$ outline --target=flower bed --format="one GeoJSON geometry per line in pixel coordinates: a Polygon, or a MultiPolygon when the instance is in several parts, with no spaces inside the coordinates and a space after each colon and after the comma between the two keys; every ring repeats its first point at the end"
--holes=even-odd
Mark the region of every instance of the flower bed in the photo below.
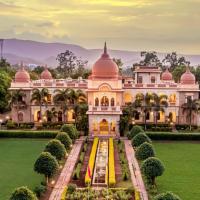
{"type": "Polygon", "coordinates": [[[116,183],[115,174],[115,170],[114,155],[114,147],[113,138],[109,138],[109,186],[114,186],[116,183]]]}
{"type": "Polygon", "coordinates": [[[99,138],[94,138],[94,140],[90,156],[88,165],[85,177],[85,184],[87,184],[87,185],[91,183],[91,178],[93,174],[94,167],[96,154],[99,140],[99,138]],[[88,169],[90,169],[90,177],[89,174],[88,169]]]}

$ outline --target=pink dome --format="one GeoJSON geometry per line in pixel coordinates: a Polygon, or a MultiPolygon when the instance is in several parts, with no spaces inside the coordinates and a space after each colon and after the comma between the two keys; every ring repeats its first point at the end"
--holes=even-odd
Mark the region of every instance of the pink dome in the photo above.
{"type": "Polygon", "coordinates": [[[189,67],[187,67],[186,70],[187,71],[183,74],[182,75],[180,80],[181,84],[195,84],[196,81],[195,78],[194,74],[191,73],[189,69],[189,67]]]}
{"type": "Polygon", "coordinates": [[[47,68],[46,66],[45,69],[41,74],[41,79],[52,79],[52,75],[48,69],[47,68]]]}
{"type": "Polygon", "coordinates": [[[16,72],[15,77],[15,82],[29,82],[30,80],[30,76],[28,72],[24,69],[23,64],[20,69],[16,72]]]}
{"type": "Polygon", "coordinates": [[[167,67],[166,69],[162,74],[161,79],[165,81],[171,81],[173,79],[172,75],[169,71],[167,67]]]}
{"type": "Polygon", "coordinates": [[[104,52],[101,56],[95,63],[93,66],[92,70],[92,74],[91,77],[96,78],[118,78],[119,74],[119,70],[117,65],[109,56],[107,52],[107,49],[106,44],[105,42],[104,52]]]}

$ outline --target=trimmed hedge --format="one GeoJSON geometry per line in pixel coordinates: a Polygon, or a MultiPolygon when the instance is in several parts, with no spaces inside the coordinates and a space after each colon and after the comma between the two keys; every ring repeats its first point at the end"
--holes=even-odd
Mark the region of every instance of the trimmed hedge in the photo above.
{"type": "Polygon", "coordinates": [[[139,133],[142,132],[144,132],[143,128],[141,126],[135,125],[135,127],[134,125],[130,131],[127,136],[129,140],[130,139],[131,139],[139,133]]]}
{"type": "Polygon", "coordinates": [[[113,138],[109,138],[109,159],[108,157],[109,161],[109,176],[108,174],[109,178],[109,186],[114,186],[116,184],[115,173],[115,169],[114,154],[114,147],[113,138]]]}
{"type": "Polygon", "coordinates": [[[195,141],[200,140],[200,133],[158,133],[150,132],[146,132],[147,135],[153,140],[197,140],[195,141]]]}
{"type": "Polygon", "coordinates": [[[151,139],[144,133],[139,133],[134,137],[133,137],[132,141],[132,145],[133,147],[137,147],[144,143],[145,142],[151,143],[151,139]]]}
{"type": "Polygon", "coordinates": [[[15,130],[1,130],[0,133],[0,138],[55,138],[58,133],[57,131],[31,131],[15,130]]]}
{"type": "Polygon", "coordinates": [[[136,150],[135,154],[137,159],[140,160],[144,160],[150,157],[154,157],[155,156],[155,152],[153,147],[152,144],[145,142],[139,146],[136,150]]]}

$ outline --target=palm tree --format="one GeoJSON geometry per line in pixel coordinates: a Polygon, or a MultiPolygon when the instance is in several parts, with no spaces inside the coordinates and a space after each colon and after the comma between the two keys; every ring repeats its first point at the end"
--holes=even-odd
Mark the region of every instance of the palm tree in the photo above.
{"type": "Polygon", "coordinates": [[[191,131],[192,128],[192,115],[193,113],[197,113],[200,109],[200,104],[199,100],[195,99],[193,100],[190,95],[189,97],[188,95],[187,100],[181,107],[182,107],[182,111],[184,115],[185,111],[187,113],[186,118],[188,121],[189,119],[189,125],[191,131]]]}
{"type": "Polygon", "coordinates": [[[43,105],[47,105],[48,101],[47,103],[47,98],[49,94],[49,92],[47,88],[42,88],[41,90],[39,89],[34,89],[32,95],[31,102],[34,102],[35,104],[40,106],[40,119],[42,119],[42,107],[43,105]]]}
{"type": "Polygon", "coordinates": [[[159,95],[158,95],[154,93],[152,95],[153,99],[152,103],[152,107],[155,113],[155,123],[157,127],[158,112],[160,112],[160,111],[164,113],[165,112],[165,108],[168,107],[168,101],[167,103],[168,96],[163,94],[159,95]]]}
{"type": "Polygon", "coordinates": [[[57,119],[58,113],[55,108],[54,106],[51,110],[47,110],[46,112],[47,122],[49,118],[50,122],[51,121],[55,119],[56,117],[57,119]]]}
{"type": "Polygon", "coordinates": [[[63,121],[65,121],[65,114],[66,112],[69,108],[70,100],[70,91],[72,91],[68,88],[66,89],[58,89],[54,91],[56,94],[53,99],[54,103],[57,105],[61,106],[63,117],[63,121]]]}
{"type": "Polygon", "coordinates": [[[25,109],[27,105],[25,101],[22,99],[27,96],[26,95],[20,88],[19,90],[11,91],[13,92],[9,93],[9,97],[10,101],[9,102],[11,106],[16,108],[17,112],[17,122],[19,126],[19,118],[18,113],[20,109],[25,109]]]}

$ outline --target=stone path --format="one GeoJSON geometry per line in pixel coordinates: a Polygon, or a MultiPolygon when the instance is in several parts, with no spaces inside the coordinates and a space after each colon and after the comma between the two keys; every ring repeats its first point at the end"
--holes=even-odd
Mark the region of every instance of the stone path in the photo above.
{"type": "Polygon", "coordinates": [[[66,187],[70,180],[72,174],[78,157],[81,150],[82,145],[85,139],[84,138],[84,137],[79,138],[81,139],[76,140],[75,144],[74,144],[72,149],[69,155],[61,173],[55,185],[49,198],[49,200],[60,200],[61,198],[62,193],[65,187],[66,187]]]}
{"type": "Polygon", "coordinates": [[[148,200],[148,195],[143,181],[139,165],[135,156],[135,152],[133,148],[132,149],[131,141],[126,139],[125,141],[124,139],[125,149],[126,153],[128,162],[131,175],[132,182],[134,186],[134,188],[138,190],[140,193],[141,199],[144,200],[148,200]]]}

